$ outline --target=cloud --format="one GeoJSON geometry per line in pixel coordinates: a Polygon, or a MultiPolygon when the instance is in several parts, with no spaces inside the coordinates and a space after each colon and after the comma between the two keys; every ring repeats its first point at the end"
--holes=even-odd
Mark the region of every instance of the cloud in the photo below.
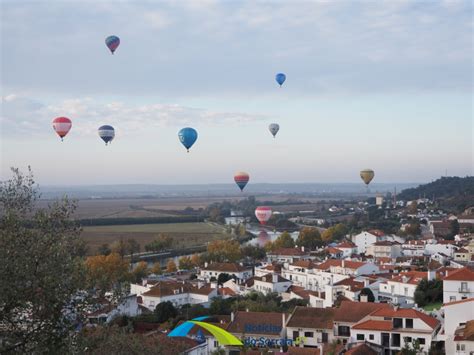
{"type": "Polygon", "coordinates": [[[100,124],[111,124],[118,127],[123,131],[132,133],[153,127],[166,126],[179,127],[187,125],[229,126],[262,121],[268,118],[264,115],[238,112],[217,111],[208,109],[171,104],[163,104],[159,103],[140,105],[133,105],[122,102],[99,102],[89,97],[70,99],[46,104],[31,98],[12,94],[2,97],[2,113],[1,118],[4,138],[19,135],[34,135],[41,134],[46,126],[50,126],[52,119],[59,116],[65,116],[71,118],[75,129],[79,134],[86,135],[96,131],[100,124]]]}

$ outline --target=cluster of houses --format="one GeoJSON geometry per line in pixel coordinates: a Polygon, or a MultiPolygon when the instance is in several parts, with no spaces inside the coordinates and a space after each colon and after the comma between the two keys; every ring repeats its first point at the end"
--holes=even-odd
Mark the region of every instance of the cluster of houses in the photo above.
{"type": "MultiPolygon", "coordinates": [[[[128,307],[122,306],[121,314],[134,315],[153,311],[160,302],[170,301],[177,307],[187,304],[200,304],[207,308],[215,297],[228,298],[245,295],[256,291],[264,294],[277,293],[285,302],[295,299],[306,300],[308,306],[295,308],[292,313],[239,311],[227,316],[216,316],[208,321],[242,339],[250,352],[268,348],[275,353],[284,351],[288,354],[395,354],[408,344],[418,343],[421,352],[426,353],[434,347],[444,348],[447,354],[465,355],[474,353],[474,244],[467,234],[452,241],[432,237],[410,240],[373,230],[363,232],[339,243],[330,245],[322,252],[309,251],[301,247],[277,249],[267,254],[266,260],[256,265],[248,265],[241,263],[206,263],[198,272],[196,279],[183,281],[171,278],[148,279],[139,284],[131,284],[131,296],[127,297],[128,307]],[[438,308],[427,312],[416,304],[415,291],[421,280],[441,280],[443,284],[443,302],[438,308]],[[217,284],[220,274],[226,274],[227,281],[217,284]]],[[[208,354],[221,347],[209,332],[204,331],[198,334],[190,331],[189,337],[198,341],[188,352],[195,355],[208,354]]],[[[227,353],[237,353],[238,349],[224,348],[227,353]]],[[[106,320],[112,317],[111,313],[100,314],[106,320]]]]}

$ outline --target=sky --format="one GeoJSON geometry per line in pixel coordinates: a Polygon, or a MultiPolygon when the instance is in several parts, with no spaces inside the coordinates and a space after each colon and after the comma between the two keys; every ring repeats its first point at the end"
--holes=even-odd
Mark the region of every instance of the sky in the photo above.
{"type": "Polygon", "coordinates": [[[217,1],[213,0],[177,1],[41,1],[3,0],[1,4],[1,180],[9,178],[11,166],[22,168],[31,165],[37,181],[49,185],[92,184],[191,184],[232,182],[234,171],[247,171],[251,182],[358,182],[360,169],[373,168],[376,182],[427,182],[446,174],[460,176],[473,175],[473,3],[469,1],[410,1],[406,0],[366,1],[217,1]],[[188,154],[178,140],[177,131],[188,126],[198,129],[198,139],[188,154]],[[63,142],[55,135],[51,122],[57,116],[70,117],[73,127],[63,142]],[[111,145],[105,146],[98,136],[97,128],[105,123],[114,126],[117,135],[111,145]],[[122,43],[112,56],[103,42],[111,34],[119,36],[122,43]],[[281,128],[274,140],[269,132],[268,124],[278,122],[281,128]],[[277,72],[284,72],[288,77],[282,88],[274,81],[277,72]]]}

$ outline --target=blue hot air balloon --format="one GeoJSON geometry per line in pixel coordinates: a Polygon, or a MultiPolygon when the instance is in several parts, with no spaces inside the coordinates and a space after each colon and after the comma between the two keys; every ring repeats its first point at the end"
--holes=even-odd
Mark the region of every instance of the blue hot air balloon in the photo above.
{"type": "Polygon", "coordinates": [[[108,47],[112,54],[114,54],[115,51],[120,44],[120,38],[114,35],[110,35],[112,36],[107,37],[105,41],[107,47],[108,47]]]}
{"type": "Polygon", "coordinates": [[[286,79],[286,75],[283,73],[280,73],[276,74],[276,75],[275,79],[280,86],[281,87],[283,83],[284,83],[286,79]]]}
{"type": "Polygon", "coordinates": [[[191,147],[195,142],[197,140],[198,134],[196,130],[192,128],[188,127],[182,129],[178,132],[178,136],[180,141],[184,146],[187,150],[188,152],[191,147]]]}
{"type": "Polygon", "coordinates": [[[106,144],[106,145],[113,140],[115,136],[115,132],[113,127],[109,125],[104,125],[100,127],[99,126],[98,133],[100,137],[106,144]]]}

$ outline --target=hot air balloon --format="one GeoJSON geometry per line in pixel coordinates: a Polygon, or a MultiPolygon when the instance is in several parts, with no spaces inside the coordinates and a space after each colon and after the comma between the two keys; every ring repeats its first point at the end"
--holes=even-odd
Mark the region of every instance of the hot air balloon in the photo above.
{"type": "Polygon", "coordinates": [[[275,123],[271,123],[273,124],[270,124],[268,128],[271,133],[273,135],[274,139],[275,137],[278,132],[280,128],[279,124],[275,123]]]}
{"type": "Polygon", "coordinates": [[[98,133],[100,137],[105,143],[106,145],[114,139],[115,135],[115,131],[113,127],[109,125],[104,125],[100,127],[99,126],[98,133]]]}
{"type": "Polygon", "coordinates": [[[263,225],[265,225],[272,215],[272,211],[270,207],[262,206],[258,206],[255,211],[255,215],[258,221],[263,225]]]}
{"type": "Polygon", "coordinates": [[[198,134],[196,130],[192,128],[188,127],[181,129],[178,133],[178,135],[180,142],[184,145],[188,152],[191,147],[195,142],[197,140],[198,134]]]}
{"type": "Polygon", "coordinates": [[[111,52],[113,54],[120,44],[120,38],[114,35],[111,35],[105,39],[105,42],[107,46],[111,52]]]}
{"type": "Polygon", "coordinates": [[[249,175],[245,172],[236,172],[234,176],[234,180],[242,192],[249,180],[249,175]]]}
{"type": "Polygon", "coordinates": [[[360,172],[360,176],[361,178],[367,186],[368,186],[370,182],[371,182],[374,177],[374,171],[370,169],[365,169],[360,172]]]}
{"type": "Polygon", "coordinates": [[[53,120],[52,125],[53,123],[53,128],[62,140],[67,135],[70,130],[72,126],[72,122],[69,118],[65,117],[58,117],[53,120]]]}
{"type": "Polygon", "coordinates": [[[264,230],[263,230],[258,234],[258,238],[257,241],[259,246],[264,247],[267,243],[271,241],[271,239],[267,232],[264,230]]]}
{"type": "Polygon", "coordinates": [[[283,83],[284,83],[286,79],[286,75],[283,73],[278,73],[277,75],[276,73],[275,79],[280,86],[281,87],[283,83]]]}

